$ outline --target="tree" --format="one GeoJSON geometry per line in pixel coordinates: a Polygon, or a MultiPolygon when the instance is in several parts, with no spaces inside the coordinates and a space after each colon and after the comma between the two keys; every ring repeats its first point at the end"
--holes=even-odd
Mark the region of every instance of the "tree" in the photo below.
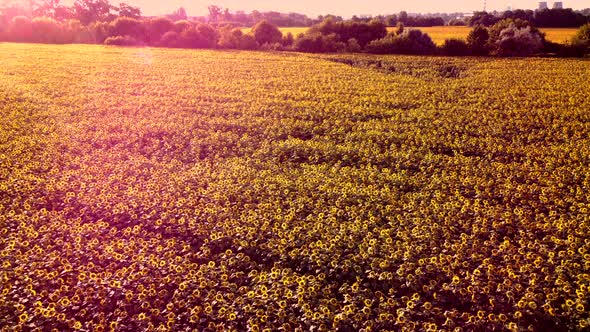
{"type": "Polygon", "coordinates": [[[469,47],[464,40],[455,38],[446,39],[441,49],[442,49],[443,54],[451,56],[460,56],[469,54],[469,47]]]}
{"type": "Polygon", "coordinates": [[[467,37],[467,43],[472,53],[476,55],[487,55],[488,51],[487,42],[488,44],[489,34],[488,29],[483,26],[479,25],[471,30],[467,37]]]}
{"type": "Polygon", "coordinates": [[[210,5],[209,7],[208,5],[209,17],[209,21],[217,23],[222,14],[222,9],[219,7],[215,5],[210,5]]]}
{"type": "Polygon", "coordinates": [[[262,20],[254,26],[252,30],[255,40],[261,45],[267,44],[272,44],[280,42],[282,38],[282,34],[280,30],[274,25],[270,23],[265,20],[262,20]]]}
{"type": "Polygon", "coordinates": [[[118,12],[119,16],[131,18],[138,19],[141,17],[141,11],[139,7],[135,7],[121,2],[118,8],[118,12]]]}
{"type": "Polygon", "coordinates": [[[40,2],[38,7],[34,13],[35,16],[46,17],[55,18],[56,14],[55,16],[57,10],[60,6],[59,4],[60,0],[42,0],[44,1],[40,2]]]}
{"type": "Polygon", "coordinates": [[[174,23],[168,18],[161,17],[157,18],[150,19],[147,23],[148,30],[147,37],[149,43],[153,44],[157,44],[161,39],[164,34],[170,31],[174,31],[174,23]]]}
{"type": "Polygon", "coordinates": [[[572,44],[576,45],[582,49],[586,49],[586,52],[590,51],[590,23],[588,23],[579,28],[579,29],[573,39],[572,44]]]}
{"type": "Polygon", "coordinates": [[[475,12],[473,16],[469,19],[469,26],[474,26],[481,25],[486,27],[491,26],[498,22],[501,19],[497,17],[484,11],[485,12],[475,12]]]}
{"type": "Polygon", "coordinates": [[[408,15],[406,11],[401,11],[398,16],[398,21],[404,23],[408,20],[408,15]]]}
{"type": "Polygon", "coordinates": [[[142,21],[129,17],[121,16],[111,22],[110,31],[110,36],[129,36],[133,38],[138,41],[144,41],[146,38],[146,28],[142,21]]]}
{"type": "Polygon", "coordinates": [[[506,28],[500,32],[499,38],[496,42],[496,54],[503,56],[528,56],[537,53],[543,46],[543,40],[539,33],[537,33],[529,26],[522,28],[518,28],[513,22],[506,28]]]}
{"type": "Polygon", "coordinates": [[[178,9],[168,16],[172,21],[176,21],[185,20],[187,19],[187,15],[186,10],[182,7],[178,8],[178,9]]]}
{"type": "Polygon", "coordinates": [[[436,50],[436,47],[432,40],[427,34],[423,33],[419,30],[407,30],[399,35],[390,34],[383,38],[373,41],[367,45],[366,49],[369,53],[382,54],[414,54],[419,55],[434,54],[436,50]]]}
{"type": "Polygon", "coordinates": [[[97,21],[110,21],[111,17],[111,13],[112,7],[107,0],[76,0],[73,6],[75,18],[76,18],[85,25],[97,21]]]}

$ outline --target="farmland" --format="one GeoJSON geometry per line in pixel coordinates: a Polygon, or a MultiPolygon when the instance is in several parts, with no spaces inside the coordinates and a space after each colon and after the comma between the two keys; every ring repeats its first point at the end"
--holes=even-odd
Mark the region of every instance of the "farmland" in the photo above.
{"type": "MultiPolygon", "coordinates": [[[[438,27],[424,27],[416,28],[428,34],[437,45],[441,45],[444,43],[445,39],[454,38],[466,39],[472,27],[462,26],[442,26],[438,27]]],[[[540,31],[545,33],[546,40],[557,43],[564,43],[570,41],[576,33],[577,29],[575,28],[539,28],[540,31]]],[[[391,28],[389,29],[393,30],[396,28],[391,28]]]]}
{"type": "Polygon", "coordinates": [[[19,44],[0,44],[0,329],[17,331],[188,330],[392,330],[524,330],[542,326],[554,331],[586,328],[590,323],[590,112],[590,61],[565,59],[510,59],[308,54],[19,44]]]}
{"type": "MultiPolygon", "coordinates": [[[[421,27],[417,28],[411,27],[407,27],[410,29],[418,29],[428,34],[432,39],[434,43],[440,46],[444,44],[445,39],[455,38],[466,39],[472,28],[465,26],[439,26],[437,27],[421,27]]],[[[570,40],[575,34],[577,30],[576,28],[540,28],[540,30],[546,34],[546,40],[559,43],[564,43],[570,40]]],[[[286,27],[284,28],[279,28],[284,35],[290,32],[295,36],[300,33],[304,33],[309,28],[303,27],[286,27]]],[[[248,28],[244,28],[242,31],[247,33],[252,29],[248,28]]],[[[388,31],[395,31],[396,27],[389,27],[388,31]]]]}

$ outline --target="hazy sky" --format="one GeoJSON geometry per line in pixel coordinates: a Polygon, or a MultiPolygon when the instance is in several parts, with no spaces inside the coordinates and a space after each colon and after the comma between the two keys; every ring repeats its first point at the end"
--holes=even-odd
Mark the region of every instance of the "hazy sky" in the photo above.
{"type": "MultiPolygon", "coordinates": [[[[241,0],[168,0],[164,1],[158,0],[109,0],[113,4],[124,2],[141,7],[143,15],[153,15],[166,14],[181,6],[185,8],[190,16],[206,15],[208,5],[215,4],[221,7],[230,9],[230,11],[243,10],[247,12],[254,10],[304,13],[312,17],[322,14],[333,14],[348,17],[355,15],[371,15],[397,13],[402,10],[417,13],[454,12],[469,12],[483,9],[483,1],[463,0],[409,0],[404,1],[380,0],[331,0],[327,1],[309,0],[282,1],[278,0],[251,0],[247,1],[241,0]]],[[[509,6],[515,9],[533,9],[537,7],[538,1],[520,0],[487,0],[487,11],[498,10],[506,10],[509,6]]],[[[564,7],[568,8],[581,9],[590,7],[590,0],[564,0],[564,7]]],[[[550,9],[554,1],[548,1],[550,9]]]]}
{"type": "MultiPolygon", "coordinates": [[[[143,15],[159,15],[168,14],[180,7],[184,7],[187,11],[189,16],[195,16],[208,15],[207,7],[213,4],[223,8],[229,8],[232,13],[238,10],[249,12],[253,10],[264,11],[276,11],[284,13],[291,12],[305,14],[311,17],[327,14],[339,15],[348,18],[354,15],[365,15],[396,14],[403,10],[412,13],[441,13],[470,12],[483,9],[483,0],[478,1],[470,0],[408,0],[404,1],[386,0],[330,0],[326,1],[310,0],[282,1],[257,0],[167,0],[109,0],[110,4],[117,5],[122,2],[140,7],[143,15]]],[[[538,5],[538,0],[487,0],[487,11],[503,11],[510,7],[514,9],[536,9],[538,5]]],[[[564,8],[582,9],[590,7],[590,0],[563,0],[564,8]]],[[[69,5],[75,0],[62,0],[61,3],[69,5]]],[[[553,5],[553,0],[547,1],[550,9],[553,5]]]]}

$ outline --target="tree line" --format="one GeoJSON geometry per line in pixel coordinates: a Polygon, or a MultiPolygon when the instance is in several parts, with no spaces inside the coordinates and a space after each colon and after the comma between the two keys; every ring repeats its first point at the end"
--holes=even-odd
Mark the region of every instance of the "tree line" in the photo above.
{"type": "MultiPolygon", "coordinates": [[[[343,20],[337,17],[329,16],[309,28],[306,32],[295,36],[290,33],[283,35],[276,25],[266,20],[258,21],[248,34],[231,24],[207,23],[175,17],[142,18],[139,9],[122,3],[116,8],[118,16],[111,17],[113,8],[104,0],[76,0],[70,10],[81,16],[77,19],[56,19],[64,10],[57,0],[46,0],[45,5],[32,8],[32,14],[43,16],[32,18],[20,15],[8,20],[0,20],[0,40],[15,42],[60,43],[92,43],[112,45],[146,45],[159,47],[281,50],[305,52],[363,52],[379,54],[419,54],[525,56],[547,54],[562,56],[582,56],[587,53],[590,43],[590,22],[582,26],[574,39],[564,45],[548,42],[543,34],[530,21],[519,18],[505,18],[490,24],[479,24],[474,27],[466,40],[448,38],[440,48],[435,45],[429,36],[419,30],[410,28],[399,20],[394,31],[388,32],[387,26],[381,19],[365,20],[343,20]]],[[[174,14],[186,18],[181,11],[174,14]]]]}
{"type": "Polygon", "coordinates": [[[560,9],[546,9],[539,10],[524,10],[518,9],[513,11],[509,10],[502,13],[477,12],[467,20],[468,25],[473,26],[482,25],[487,26],[491,26],[504,19],[518,19],[530,22],[534,26],[542,28],[558,28],[579,27],[590,22],[590,9],[576,12],[570,8],[560,9]]]}

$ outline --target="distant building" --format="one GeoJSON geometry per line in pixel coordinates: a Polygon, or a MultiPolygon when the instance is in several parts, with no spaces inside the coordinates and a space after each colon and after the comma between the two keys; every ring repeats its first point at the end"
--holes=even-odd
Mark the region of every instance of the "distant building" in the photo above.
{"type": "Polygon", "coordinates": [[[553,5],[553,9],[563,9],[563,2],[554,2],[553,5]]]}
{"type": "Polygon", "coordinates": [[[541,1],[543,2],[539,2],[538,5],[538,10],[540,10],[547,9],[548,7],[547,2],[545,1],[541,1]]]}

